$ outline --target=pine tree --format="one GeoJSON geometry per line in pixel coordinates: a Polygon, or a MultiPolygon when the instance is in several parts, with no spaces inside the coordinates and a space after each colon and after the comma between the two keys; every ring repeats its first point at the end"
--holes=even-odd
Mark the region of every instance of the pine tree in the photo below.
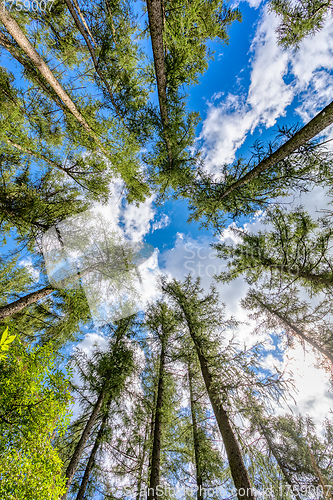
{"type": "Polygon", "coordinates": [[[232,476],[237,492],[237,496],[241,499],[240,492],[245,492],[244,498],[253,499],[253,492],[248,474],[243,460],[242,453],[226,409],[228,393],[227,385],[221,390],[216,384],[216,379],[212,371],[209,361],[213,356],[213,342],[207,339],[209,333],[214,328],[223,325],[221,311],[217,309],[217,297],[215,292],[203,298],[199,298],[200,289],[198,282],[192,283],[189,276],[183,285],[175,281],[165,285],[165,290],[173,299],[176,303],[180,314],[192,339],[199,361],[206,388],[222,437],[226,451],[232,476]]]}
{"type": "Polygon", "coordinates": [[[277,29],[277,33],[279,38],[279,43],[285,47],[293,47],[297,50],[301,42],[305,37],[310,36],[321,30],[332,8],[331,3],[326,1],[310,0],[293,4],[285,0],[272,0],[269,5],[270,9],[276,13],[280,18],[280,23],[277,29]]]}
{"type": "MultiPolygon", "coordinates": [[[[108,351],[102,354],[99,350],[95,351],[93,360],[87,360],[86,365],[87,373],[84,372],[84,368],[81,355],[80,371],[86,382],[90,383],[89,391],[93,391],[95,399],[94,404],[89,404],[87,419],[79,439],[72,454],[69,458],[66,470],[66,492],[62,498],[66,500],[68,490],[72,482],[79,463],[85,450],[85,446],[89,439],[96,423],[100,419],[99,431],[103,424],[105,416],[110,409],[111,401],[119,397],[123,390],[126,379],[130,376],[134,369],[133,356],[133,352],[126,341],[126,336],[128,335],[133,323],[133,318],[128,318],[119,321],[114,333],[114,337],[110,341],[108,351]]],[[[90,454],[83,478],[82,487],[79,491],[83,494],[92,468],[93,457],[90,462],[91,454],[90,454]]],[[[97,435],[92,452],[95,446],[99,446],[101,438],[97,435]]]]}

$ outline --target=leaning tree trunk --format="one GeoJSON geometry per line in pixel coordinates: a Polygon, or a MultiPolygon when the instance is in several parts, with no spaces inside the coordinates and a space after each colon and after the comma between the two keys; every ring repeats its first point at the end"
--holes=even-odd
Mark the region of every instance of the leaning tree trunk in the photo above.
{"type": "Polygon", "coordinates": [[[330,360],[333,365],[333,354],[329,351],[323,347],[317,342],[310,337],[305,334],[302,330],[295,325],[286,317],[278,311],[267,304],[263,302],[255,295],[255,299],[262,307],[262,308],[267,310],[271,314],[277,317],[284,325],[288,327],[289,330],[293,331],[296,335],[309,344],[330,360]]]}
{"type": "Polygon", "coordinates": [[[215,387],[209,369],[207,360],[203,354],[195,334],[192,331],[191,336],[195,345],[200,364],[203,377],[212,407],[220,430],[227,455],[231,473],[237,492],[237,498],[240,500],[255,500],[254,491],[252,488],[250,481],[242,456],[241,450],[231,426],[227,412],[224,410],[219,393],[215,387]]]}
{"type": "Polygon", "coordinates": [[[96,55],[95,50],[90,40],[88,35],[92,36],[90,31],[81,13],[80,17],[76,12],[75,8],[71,1],[72,0],[64,0],[71,14],[78,29],[82,35],[87,45],[89,51],[91,55],[96,73],[104,84],[107,90],[113,106],[117,114],[122,121],[123,118],[117,105],[114,98],[112,90],[108,82],[103,74],[100,70],[98,65],[98,61],[96,55]],[[84,24],[81,23],[81,20],[84,21],[84,24]]]}
{"type": "Polygon", "coordinates": [[[89,479],[93,466],[95,462],[95,458],[101,443],[105,429],[107,420],[109,416],[108,412],[111,404],[111,398],[110,398],[105,411],[100,428],[97,435],[87,463],[83,478],[81,482],[79,490],[77,495],[76,500],[83,500],[85,492],[89,479]]]}
{"type": "Polygon", "coordinates": [[[332,494],[330,490],[330,485],[327,484],[327,481],[323,476],[318,466],[313,453],[308,443],[307,445],[310,457],[311,464],[314,471],[323,490],[325,496],[324,497],[325,500],[333,500],[332,494]],[[325,490],[327,490],[326,495],[325,494],[325,490]]]}
{"type": "Polygon", "coordinates": [[[149,487],[147,496],[147,500],[158,500],[159,498],[156,489],[160,482],[160,455],[161,449],[162,427],[162,419],[164,398],[165,384],[165,338],[162,338],[162,344],[160,356],[159,374],[157,395],[154,415],[153,434],[153,443],[150,461],[150,470],[149,487]]]}
{"type": "Polygon", "coordinates": [[[108,386],[104,385],[95,404],[92,412],[79,441],[75,449],[65,474],[66,476],[66,493],[62,496],[62,500],[66,500],[67,496],[68,490],[71,484],[78,465],[84,450],[85,446],[90,435],[93,427],[96,422],[104,400],[107,393],[107,387],[108,386]]]}
{"type": "Polygon", "coordinates": [[[170,141],[168,134],[168,128],[169,122],[167,108],[166,76],[163,37],[163,11],[162,0],[147,0],[147,5],[149,24],[150,35],[152,46],[155,70],[161,119],[163,128],[165,144],[167,149],[170,170],[172,167],[172,151],[170,141]]]}
{"type": "Polygon", "coordinates": [[[267,170],[283,160],[299,148],[304,145],[327,127],[333,123],[333,102],[332,102],[327,106],[302,128],[291,138],[273,153],[263,160],[254,168],[238,180],[229,186],[219,197],[219,201],[225,198],[234,191],[257,177],[263,172],[267,170]]]}
{"type": "Polygon", "coordinates": [[[92,135],[92,137],[97,138],[96,134],[94,133],[69,96],[64,90],[50,69],[32,45],[14,18],[13,19],[4,7],[0,11],[0,19],[10,34],[28,57],[34,64],[41,74],[73,115],[86,131],[92,135]]]}
{"type": "MultiPolygon", "coordinates": [[[[261,421],[258,424],[259,428],[267,443],[270,453],[272,454],[276,461],[287,483],[292,487],[294,486],[294,484],[287,470],[278,454],[276,449],[269,435],[269,433],[261,421]]],[[[297,489],[295,492],[293,488],[292,488],[293,493],[296,499],[297,500],[302,500],[297,492],[297,489]]]]}
{"type": "Polygon", "coordinates": [[[30,305],[47,296],[55,290],[52,286],[49,285],[41,289],[31,293],[13,302],[4,306],[0,307],[0,320],[7,318],[21,311],[26,307],[30,305]]]}
{"type": "Polygon", "coordinates": [[[192,426],[193,440],[195,456],[196,475],[197,489],[197,500],[203,500],[203,488],[202,465],[202,461],[200,458],[200,444],[198,432],[198,428],[194,397],[193,390],[193,377],[194,375],[190,365],[189,364],[188,371],[189,384],[190,396],[190,402],[192,422],[192,426]]]}

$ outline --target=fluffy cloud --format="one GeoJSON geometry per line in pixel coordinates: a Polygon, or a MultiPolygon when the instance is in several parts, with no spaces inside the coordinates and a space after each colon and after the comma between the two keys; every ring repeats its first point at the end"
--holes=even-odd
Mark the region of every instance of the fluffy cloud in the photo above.
{"type": "Polygon", "coordinates": [[[237,151],[244,142],[247,136],[259,127],[271,128],[278,118],[285,115],[289,106],[296,97],[301,97],[302,104],[296,107],[296,113],[304,123],[310,120],[315,114],[333,99],[333,77],[330,73],[333,65],[333,24],[328,20],[323,29],[314,36],[305,39],[298,51],[284,50],[277,43],[276,29],[279,19],[265,7],[250,48],[252,54],[251,81],[247,93],[241,97],[230,94],[223,98],[223,102],[217,103],[218,94],[214,95],[208,109],[207,117],[204,122],[200,138],[203,142],[207,169],[212,173],[218,174],[221,164],[230,163],[235,159],[237,151]],[[286,84],[287,76],[292,82],[286,84]]]}

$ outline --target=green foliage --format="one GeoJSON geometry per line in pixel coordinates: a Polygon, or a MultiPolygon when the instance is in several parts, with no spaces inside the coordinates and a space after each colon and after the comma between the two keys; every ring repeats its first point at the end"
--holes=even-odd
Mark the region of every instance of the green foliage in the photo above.
{"type": "Polygon", "coordinates": [[[55,433],[63,433],[68,423],[68,406],[71,400],[68,388],[68,382],[63,373],[56,369],[54,365],[54,356],[51,345],[38,349],[31,349],[18,340],[12,345],[6,360],[1,360],[0,375],[0,395],[1,401],[0,424],[1,431],[0,446],[0,496],[9,500],[23,499],[28,500],[45,500],[45,498],[57,500],[64,490],[64,478],[62,474],[62,464],[57,452],[52,443],[55,433]]]}
{"type": "Polygon", "coordinates": [[[312,35],[321,30],[325,21],[329,15],[332,9],[332,5],[330,1],[314,0],[298,0],[294,3],[289,0],[271,0],[269,5],[271,10],[275,12],[280,18],[280,23],[277,29],[279,39],[279,43],[285,47],[290,47],[299,48],[300,42],[307,36],[312,35]]]}
{"type": "MultiPolygon", "coordinates": [[[[0,351],[8,351],[9,349],[9,344],[11,344],[14,340],[16,336],[14,335],[9,335],[8,332],[8,328],[7,326],[1,337],[0,342],[0,351]]],[[[7,356],[8,355],[3,352],[0,352],[0,360],[2,360],[6,358],[7,356]]]]}
{"type": "Polygon", "coordinates": [[[200,221],[204,227],[215,229],[217,232],[223,229],[231,218],[235,220],[242,216],[253,216],[258,210],[265,209],[278,197],[291,195],[295,192],[309,192],[315,185],[331,186],[332,170],[332,153],[321,146],[315,141],[303,145],[274,166],[262,172],[243,185],[232,191],[226,197],[222,196],[233,184],[251,172],[259,163],[270,155],[287,140],[297,134],[299,126],[288,127],[282,127],[275,141],[266,147],[259,142],[255,143],[249,160],[239,158],[230,165],[223,165],[218,176],[208,173],[203,160],[197,167],[194,181],[190,178],[186,188],[182,191],[182,195],[189,200],[190,220],[200,221]]]}

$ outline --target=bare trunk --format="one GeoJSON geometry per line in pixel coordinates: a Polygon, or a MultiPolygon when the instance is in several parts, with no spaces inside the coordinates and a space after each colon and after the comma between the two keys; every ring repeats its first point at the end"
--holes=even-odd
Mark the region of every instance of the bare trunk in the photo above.
{"type": "Polygon", "coordinates": [[[240,448],[232,428],[226,411],[224,410],[220,396],[213,383],[206,358],[201,352],[201,348],[198,344],[195,334],[192,331],[191,335],[195,345],[200,364],[203,377],[209,397],[221,434],[226,451],[231,473],[237,492],[237,496],[238,500],[255,500],[254,491],[252,488],[250,481],[242,456],[240,448]]]}
{"type": "Polygon", "coordinates": [[[154,61],[155,70],[158,94],[161,118],[164,134],[164,138],[168,154],[169,166],[171,170],[172,167],[172,152],[168,132],[168,128],[169,122],[167,108],[166,77],[164,51],[163,36],[163,13],[162,0],[147,0],[147,5],[149,24],[154,61]]]}
{"type": "Polygon", "coordinates": [[[91,433],[93,427],[96,422],[97,418],[102,406],[104,399],[106,395],[106,386],[104,386],[100,393],[100,394],[87,423],[79,441],[75,449],[65,474],[66,476],[66,491],[61,500],[66,500],[68,491],[79,463],[81,457],[88,439],[91,433]]]}
{"type": "Polygon", "coordinates": [[[299,337],[301,338],[313,347],[330,360],[333,365],[333,354],[323,347],[318,343],[314,340],[309,337],[305,334],[295,325],[287,318],[269,305],[263,302],[256,296],[255,298],[260,305],[270,313],[274,315],[279,318],[281,322],[291,330],[299,337]]]}
{"type": "Polygon", "coordinates": [[[105,414],[103,417],[102,422],[95,441],[91,452],[88,461],[80,487],[77,495],[76,500],[83,500],[85,492],[89,479],[95,460],[95,458],[101,443],[105,428],[108,417],[108,413],[110,406],[111,402],[111,398],[110,398],[105,414]]]}
{"type": "MultiPolygon", "coordinates": [[[[49,95],[61,110],[65,113],[68,111],[66,107],[61,100],[59,100],[56,94],[52,94],[51,89],[47,87],[47,85],[38,77],[38,73],[36,69],[29,66],[28,61],[24,59],[16,48],[7,37],[4,36],[3,33],[0,33],[0,45],[4,47],[25,69],[30,77],[33,73],[33,78],[40,88],[44,90],[45,93],[49,95]]],[[[25,110],[22,108],[20,108],[24,114],[26,114],[25,110]]]]}
{"type": "Polygon", "coordinates": [[[154,419],[153,436],[153,443],[150,468],[150,477],[147,498],[149,500],[158,500],[160,495],[156,492],[156,488],[159,484],[160,480],[160,456],[161,448],[162,426],[162,417],[165,385],[164,382],[165,360],[165,340],[163,337],[160,356],[159,377],[154,419]]]}
{"type": "MultiPolygon", "coordinates": [[[[85,26],[87,27],[86,22],[84,27],[79,18],[77,14],[75,9],[70,0],[64,0],[73,18],[76,25],[83,37],[86,43],[92,58],[94,66],[96,72],[107,89],[109,95],[114,108],[118,116],[123,120],[123,117],[120,112],[120,111],[115,102],[112,90],[108,82],[100,70],[98,64],[96,56],[95,51],[89,39],[88,35],[86,31],[85,26]]],[[[83,19],[82,14],[80,19],[83,19]]],[[[88,33],[90,33],[89,28],[88,29],[88,33]]]]}
{"type": "Polygon", "coordinates": [[[0,307],[0,320],[7,318],[21,311],[26,307],[32,304],[45,297],[51,293],[55,290],[52,286],[46,286],[46,287],[31,293],[11,303],[4,306],[0,307]]]}
{"type": "Polygon", "coordinates": [[[200,453],[200,445],[199,441],[197,420],[196,415],[194,398],[193,389],[193,372],[189,364],[188,371],[189,379],[190,401],[192,421],[193,442],[194,446],[195,458],[196,473],[197,491],[197,500],[203,500],[203,482],[201,466],[200,453]]]}
{"type": "Polygon", "coordinates": [[[231,185],[219,196],[219,201],[225,198],[234,191],[254,179],[261,173],[267,170],[286,158],[292,153],[312,139],[321,132],[333,122],[333,102],[332,102],[327,106],[291,138],[273,153],[262,161],[249,172],[231,185]]]}
{"type": "MultiPolygon", "coordinates": [[[[261,431],[268,445],[269,449],[276,461],[282,473],[285,478],[287,483],[293,488],[294,484],[288,472],[280,458],[272,441],[270,438],[269,434],[266,429],[262,423],[263,422],[259,422],[258,424],[261,431]]],[[[292,490],[294,495],[297,500],[302,500],[297,492],[297,489],[296,491],[292,490]]]]}
{"type": "Polygon", "coordinates": [[[324,497],[325,500],[333,499],[332,494],[328,486],[327,482],[322,475],[311,449],[309,445],[307,445],[310,457],[312,467],[314,470],[321,486],[325,495],[324,497]],[[327,490],[326,495],[325,494],[326,489],[327,490]]]}
{"type": "Polygon", "coordinates": [[[95,140],[100,147],[101,146],[99,139],[76,107],[74,103],[55,77],[50,69],[32,45],[17,23],[14,18],[13,19],[4,7],[0,11],[0,19],[10,34],[28,57],[33,63],[40,73],[65,105],[66,107],[73,115],[82,126],[95,140]]]}

